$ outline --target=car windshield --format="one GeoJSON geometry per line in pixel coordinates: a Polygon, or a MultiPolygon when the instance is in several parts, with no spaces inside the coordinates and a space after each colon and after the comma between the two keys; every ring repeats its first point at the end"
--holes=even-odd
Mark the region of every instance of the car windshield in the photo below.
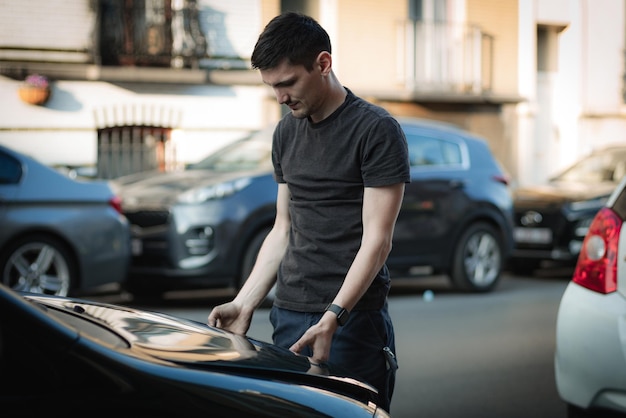
{"type": "Polygon", "coordinates": [[[238,141],[217,151],[195,164],[189,166],[189,169],[206,169],[223,172],[227,172],[247,170],[271,169],[271,141],[253,136],[253,137],[238,141]]]}
{"type": "Polygon", "coordinates": [[[606,152],[591,155],[577,163],[553,179],[555,181],[588,183],[609,182],[619,182],[626,173],[626,149],[624,150],[613,150],[606,152]]]}

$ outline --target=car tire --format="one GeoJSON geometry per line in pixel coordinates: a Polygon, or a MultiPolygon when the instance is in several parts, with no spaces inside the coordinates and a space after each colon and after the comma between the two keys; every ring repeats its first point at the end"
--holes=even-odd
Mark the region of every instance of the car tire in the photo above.
{"type": "Polygon", "coordinates": [[[604,409],[598,409],[594,408],[588,409],[581,408],[577,406],[571,404],[567,404],[566,414],[567,418],[624,418],[626,415],[621,413],[604,409]]]}
{"type": "Polygon", "coordinates": [[[69,296],[78,283],[77,265],[73,256],[64,243],[58,239],[47,235],[32,235],[21,238],[7,248],[0,260],[0,266],[2,274],[2,283],[15,290],[61,296],[69,296]]]}
{"type": "Polygon", "coordinates": [[[450,275],[452,283],[457,290],[476,292],[487,292],[492,290],[498,283],[501,275],[502,265],[503,246],[499,235],[494,227],[485,222],[479,222],[471,225],[464,231],[457,243],[453,255],[453,263],[450,275]]]}
{"type": "Polygon", "coordinates": [[[533,275],[534,271],[540,267],[540,262],[535,260],[521,259],[515,259],[513,260],[509,260],[508,266],[511,272],[516,275],[522,276],[526,276],[533,275]]]}
{"type": "Polygon", "coordinates": [[[163,301],[164,290],[158,286],[140,283],[128,279],[123,287],[125,291],[131,294],[134,303],[153,305],[163,301]]]}
{"type": "MultiPolygon", "coordinates": [[[[241,266],[241,270],[239,278],[239,288],[241,288],[247,279],[251,272],[263,242],[272,228],[264,228],[253,236],[245,250],[241,266]]],[[[274,285],[264,300],[264,304],[271,305],[273,302],[275,294],[275,287],[274,285]]]]}

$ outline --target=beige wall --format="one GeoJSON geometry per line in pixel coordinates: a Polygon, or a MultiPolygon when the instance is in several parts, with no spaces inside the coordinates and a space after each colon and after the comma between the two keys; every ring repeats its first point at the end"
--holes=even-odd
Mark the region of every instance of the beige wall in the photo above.
{"type": "MultiPolygon", "coordinates": [[[[408,2],[404,0],[342,0],[337,2],[336,21],[336,37],[333,48],[336,72],[342,81],[349,87],[355,90],[370,90],[401,89],[403,85],[397,74],[404,52],[397,49],[401,42],[398,38],[398,24],[406,20],[408,15],[408,2]]],[[[467,23],[477,25],[485,32],[494,37],[494,55],[493,92],[501,94],[514,94],[517,90],[518,0],[467,0],[467,23]]],[[[262,0],[263,25],[280,12],[280,0],[262,0]]]]}
{"type": "Polygon", "coordinates": [[[396,74],[397,60],[397,22],[405,20],[408,14],[408,2],[404,0],[342,0],[337,2],[338,7],[337,18],[337,44],[333,46],[338,76],[345,85],[353,90],[368,89],[375,85],[377,90],[395,88],[399,85],[396,74]]]}
{"type": "Polygon", "coordinates": [[[262,27],[263,29],[268,22],[274,17],[280,14],[280,0],[261,0],[261,11],[262,27]]]}
{"type": "Polygon", "coordinates": [[[518,0],[467,0],[467,22],[479,25],[483,31],[494,37],[494,58],[493,91],[498,93],[509,94],[517,92],[518,88],[517,66],[518,60],[518,0]]]}

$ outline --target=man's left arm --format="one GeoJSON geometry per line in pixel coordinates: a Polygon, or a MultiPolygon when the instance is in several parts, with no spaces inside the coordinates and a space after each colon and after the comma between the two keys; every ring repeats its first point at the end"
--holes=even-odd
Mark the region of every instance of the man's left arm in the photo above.
{"type": "MultiPolygon", "coordinates": [[[[394,229],[404,194],[404,182],[392,185],[380,187],[366,187],[364,191],[362,217],[363,227],[363,233],[361,245],[341,287],[332,303],[351,311],[370,286],[374,278],[385,262],[391,250],[394,229]]],[[[299,352],[306,346],[310,346],[313,350],[313,359],[319,362],[327,361],[330,351],[330,345],[333,334],[337,328],[337,319],[335,314],[331,312],[326,312],[317,324],[309,329],[290,349],[295,352],[299,352]]]]}
{"type": "Polygon", "coordinates": [[[395,185],[380,187],[369,187],[364,189],[363,208],[363,234],[360,248],[333,303],[345,308],[351,311],[367,290],[374,278],[385,262],[391,250],[394,229],[404,194],[404,182],[395,185]]]}

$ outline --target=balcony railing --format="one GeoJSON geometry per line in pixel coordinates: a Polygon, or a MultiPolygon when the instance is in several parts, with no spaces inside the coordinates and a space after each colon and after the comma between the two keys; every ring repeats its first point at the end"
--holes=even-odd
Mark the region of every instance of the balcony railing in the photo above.
{"type": "Polygon", "coordinates": [[[404,21],[398,25],[399,44],[398,58],[398,76],[408,90],[415,92],[444,92],[464,94],[479,94],[492,91],[493,57],[493,37],[483,32],[476,26],[438,22],[404,21]]]}

